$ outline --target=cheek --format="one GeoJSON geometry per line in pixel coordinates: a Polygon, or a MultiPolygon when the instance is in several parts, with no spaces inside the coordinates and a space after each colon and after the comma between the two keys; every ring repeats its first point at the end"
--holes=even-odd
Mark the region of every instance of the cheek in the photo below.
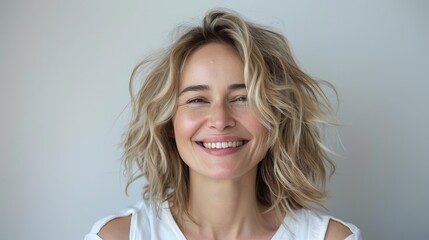
{"type": "Polygon", "coordinates": [[[200,125],[201,120],[198,119],[198,117],[188,113],[185,111],[177,111],[173,119],[173,126],[174,132],[173,132],[176,144],[176,147],[181,158],[188,166],[188,160],[191,159],[191,155],[193,146],[193,138],[195,134],[198,130],[200,125]]]}
{"type": "Polygon", "coordinates": [[[263,151],[263,149],[268,150],[269,138],[269,132],[268,130],[255,116],[251,115],[252,116],[248,116],[247,121],[244,122],[246,128],[250,131],[253,136],[257,138],[256,142],[258,146],[257,146],[260,151],[263,151]]]}
{"type": "Polygon", "coordinates": [[[176,141],[180,141],[187,140],[191,139],[192,137],[198,129],[201,120],[198,117],[188,113],[185,111],[177,111],[173,119],[174,132],[174,136],[176,139],[176,141]]]}
{"type": "Polygon", "coordinates": [[[268,130],[254,114],[247,114],[246,118],[245,116],[246,121],[242,122],[246,125],[246,128],[250,130],[253,134],[254,135],[267,137],[268,135],[268,130]]]}

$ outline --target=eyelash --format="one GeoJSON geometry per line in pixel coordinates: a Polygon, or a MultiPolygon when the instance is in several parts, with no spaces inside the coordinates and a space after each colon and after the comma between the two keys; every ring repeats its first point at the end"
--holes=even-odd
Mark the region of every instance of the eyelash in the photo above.
{"type": "Polygon", "coordinates": [[[247,101],[247,96],[240,96],[236,97],[233,101],[236,101],[243,102],[247,101]]]}
{"type": "Polygon", "coordinates": [[[194,98],[192,99],[191,99],[186,102],[188,104],[192,104],[203,103],[206,102],[202,99],[200,98],[194,98]]]}
{"type": "MultiPolygon", "coordinates": [[[[193,99],[189,99],[186,103],[187,104],[192,104],[207,103],[207,101],[201,98],[191,98],[193,99]]],[[[246,102],[247,100],[247,96],[237,96],[237,97],[231,100],[231,102],[246,102]]]]}

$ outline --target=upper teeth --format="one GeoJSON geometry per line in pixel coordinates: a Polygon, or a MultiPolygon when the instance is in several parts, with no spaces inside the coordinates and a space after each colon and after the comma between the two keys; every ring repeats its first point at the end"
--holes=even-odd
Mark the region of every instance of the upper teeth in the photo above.
{"type": "Polygon", "coordinates": [[[233,148],[238,147],[242,145],[243,145],[243,141],[234,141],[232,142],[204,142],[203,145],[206,148],[212,149],[213,148],[221,149],[224,148],[233,148]]]}

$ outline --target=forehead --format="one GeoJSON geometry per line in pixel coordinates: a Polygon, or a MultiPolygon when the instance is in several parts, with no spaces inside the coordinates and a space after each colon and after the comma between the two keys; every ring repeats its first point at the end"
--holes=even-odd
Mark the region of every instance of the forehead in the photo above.
{"type": "Polygon", "coordinates": [[[244,68],[242,60],[236,49],[229,45],[224,43],[219,43],[209,43],[200,47],[190,54],[183,66],[180,84],[182,88],[187,86],[185,85],[200,84],[209,84],[218,82],[231,83],[240,83],[244,82],[244,68]]]}

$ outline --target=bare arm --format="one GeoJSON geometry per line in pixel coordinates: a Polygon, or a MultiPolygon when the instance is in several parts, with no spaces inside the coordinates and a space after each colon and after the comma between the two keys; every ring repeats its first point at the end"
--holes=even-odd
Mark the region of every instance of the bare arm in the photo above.
{"type": "Polygon", "coordinates": [[[128,216],[124,217],[116,218],[110,221],[104,226],[103,227],[98,234],[103,240],[129,240],[130,225],[131,221],[131,216],[128,216]]]}
{"type": "Polygon", "coordinates": [[[339,222],[334,220],[330,220],[328,225],[325,237],[325,240],[343,240],[353,233],[351,231],[347,226],[346,226],[339,222]]]}

